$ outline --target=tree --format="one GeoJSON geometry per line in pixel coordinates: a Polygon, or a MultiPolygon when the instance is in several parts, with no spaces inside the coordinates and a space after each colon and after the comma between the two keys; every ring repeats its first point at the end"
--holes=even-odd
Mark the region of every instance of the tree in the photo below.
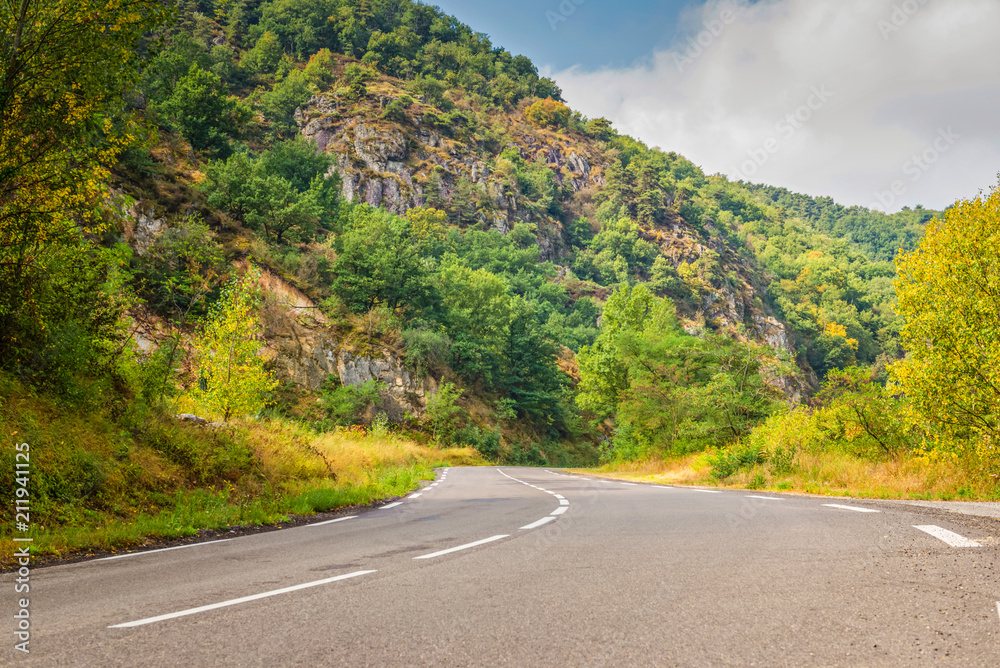
{"type": "Polygon", "coordinates": [[[412,307],[419,305],[423,298],[426,270],[412,241],[408,222],[386,211],[363,205],[352,208],[350,229],[336,238],[337,259],[334,268],[335,278],[332,289],[354,312],[365,312],[379,304],[393,310],[404,304],[412,307]]]}
{"type": "Polygon", "coordinates": [[[204,151],[213,156],[225,157],[229,152],[229,138],[238,135],[250,115],[250,110],[244,105],[226,94],[227,90],[218,74],[200,69],[196,64],[192,64],[188,74],[181,79],[170,98],[160,108],[172,121],[195,150],[204,151]]]}
{"type": "Polygon", "coordinates": [[[543,100],[539,100],[530,105],[525,112],[525,117],[532,123],[540,127],[563,127],[567,126],[571,118],[572,114],[571,110],[563,103],[548,98],[543,100]]]}
{"type": "Polygon", "coordinates": [[[110,166],[138,134],[128,117],[142,65],[142,38],[168,18],[171,6],[158,0],[6,0],[0,4],[0,306],[0,364],[14,366],[46,349],[57,330],[55,323],[72,323],[99,338],[117,321],[104,319],[102,308],[95,307],[98,293],[87,294],[84,287],[100,292],[113,272],[109,257],[93,241],[109,225],[106,182],[110,166]]]}
{"type": "Polygon", "coordinates": [[[220,298],[211,308],[202,335],[195,341],[194,348],[199,368],[199,386],[194,393],[197,402],[225,420],[255,413],[264,408],[266,395],[277,387],[277,383],[265,369],[264,360],[259,354],[263,344],[257,339],[259,331],[258,309],[261,301],[260,271],[253,268],[226,286],[220,298]]]}
{"type": "Polygon", "coordinates": [[[944,219],[931,222],[916,250],[897,258],[898,277],[895,284],[899,302],[898,311],[906,319],[900,336],[908,357],[890,367],[891,378],[926,417],[950,429],[978,432],[994,439],[1000,436],[1000,252],[1000,187],[995,187],[988,195],[959,203],[945,213],[944,219]]]}
{"type": "Polygon", "coordinates": [[[224,162],[212,163],[208,169],[208,204],[221,208],[265,237],[279,243],[289,239],[308,241],[313,237],[317,226],[326,227],[332,224],[335,213],[339,180],[336,176],[326,177],[325,173],[330,161],[326,154],[317,154],[314,144],[303,138],[277,145],[256,160],[243,154],[233,155],[224,162]]]}

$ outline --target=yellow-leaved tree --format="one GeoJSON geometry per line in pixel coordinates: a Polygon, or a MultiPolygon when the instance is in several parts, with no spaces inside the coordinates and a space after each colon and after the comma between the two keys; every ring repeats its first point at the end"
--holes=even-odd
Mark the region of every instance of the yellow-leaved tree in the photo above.
{"type": "Polygon", "coordinates": [[[1000,436],[1000,188],[995,188],[989,193],[958,204],[946,212],[943,221],[933,220],[916,250],[898,258],[896,287],[900,314],[907,320],[900,337],[907,351],[907,358],[891,366],[891,378],[925,417],[960,435],[981,435],[994,444],[1000,436]]]}
{"type": "Polygon", "coordinates": [[[102,299],[100,292],[108,293],[104,274],[115,260],[94,241],[106,222],[109,168],[124,148],[135,140],[136,126],[128,120],[141,68],[144,36],[163,24],[171,14],[173,3],[162,0],[0,0],[0,364],[20,364],[22,359],[37,359],[46,346],[54,345],[53,327],[68,321],[99,338],[118,317],[102,304],[115,301],[112,296],[102,299]]]}
{"type": "Polygon", "coordinates": [[[241,417],[259,412],[266,405],[267,395],[278,385],[265,368],[265,360],[258,354],[263,345],[259,339],[260,324],[258,314],[261,301],[260,271],[253,267],[243,275],[233,280],[225,287],[219,300],[210,307],[202,335],[193,343],[199,370],[199,384],[193,393],[195,402],[210,413],[227,421],[233,417],[241,417]]]}

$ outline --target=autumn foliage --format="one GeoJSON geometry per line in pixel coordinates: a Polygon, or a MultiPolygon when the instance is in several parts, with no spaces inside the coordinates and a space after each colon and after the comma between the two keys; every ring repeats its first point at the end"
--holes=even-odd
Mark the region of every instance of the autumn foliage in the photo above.
{"type": "Polygon", "coordinates": [[[907,320],[900,337],[908,351],[907,358],[892,367],[892,378],[925,416],[953,430],[982,434],[994,440],[1000,437],[1000,272],[1000,190],[999,186],[987,195],[960,203],[945,213],[944,220],[931,223],[918,249],[898,259],[898,277],[896,283],[900,312],[907,320]]]}
{"type": "Polygon", "coordinates": [[[571,118],[572,112],[566,105],[551,98],[547,98],[535,102],[526,108],[525,115],[528,120],[535,125],[541,127],[565,127],[569,122],[571,118]]]}

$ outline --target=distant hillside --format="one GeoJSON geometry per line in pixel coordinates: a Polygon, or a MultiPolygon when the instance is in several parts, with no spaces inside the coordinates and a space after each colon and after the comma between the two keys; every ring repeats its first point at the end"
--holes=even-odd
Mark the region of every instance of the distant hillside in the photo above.
{"type": "Polygon", "coordinates": [[[813,197],[791,192],[786,189],[760,184],[742,184],[749,190],[768,202],[784,209],[787,214],[797,216],[809,221],[816,229],[832,236],[850,241],[866,252],[874,261],[892,261],[899,250],[912,251],[921,237],[926,223],[937,217],[941,217],[942,212],[925,209],[919,205],[915,210],[907,208],[895,214],[887,214],[857,206],[847,207],[837,204],[829,197],[813,197]]]}

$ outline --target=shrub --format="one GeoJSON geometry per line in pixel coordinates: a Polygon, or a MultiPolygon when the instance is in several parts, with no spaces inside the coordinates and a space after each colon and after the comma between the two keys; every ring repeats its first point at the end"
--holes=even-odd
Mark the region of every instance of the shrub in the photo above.
{"type": "Polygon", "coordinates": [[[529,106],[525,112],[525,117],[533,124],[540,127],[566,127],[570,121],[572,113],[566,105],[550,98],[539,100],[529,106]]]}
{"type": "Polygon", "coordinates": [[[769,457],[767,450],[759,444],[753,443],[739,443],[708,456],[707,460],[712,468],[711,476],[718,480],[723,480],[743,469],[748,469],[767,462],[769,457]]]}
{"type": "Polygon", "coordinates": [[[446,334],[424,328],[405,330],[402,335],[406,349],[405,357],[407,364],[414,372],[416,376],[421,377],[427,374],[443,370],[449,357],[452,342],[446,334]]]}
{"type": "Polygon", "coordinates": [[[382,388],[376,380],[370,380],[355,386],[343,386],[336,376],[331,375],[327,377],[321,390],[320,403],[327,414],[327,418],[314,425],[321,430],[328,430],[334,426],[347,426],[361,424],[364,411],[375,404],[380,400],[379,390],[382,388]]]}

